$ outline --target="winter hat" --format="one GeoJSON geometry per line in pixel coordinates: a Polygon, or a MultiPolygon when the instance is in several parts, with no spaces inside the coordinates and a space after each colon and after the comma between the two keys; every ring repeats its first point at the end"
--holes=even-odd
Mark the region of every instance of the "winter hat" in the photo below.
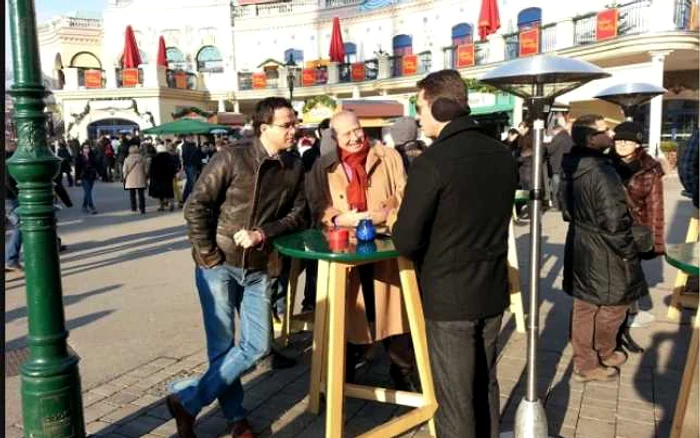
{"type": "Polygon", "coordinates": [[[168,152],[166,146],[164,145],[159,145],[161,144],[157,145],[156,146],[156,151],[157,153],[161,153],[168,152]]]}
{"type": "Polygon", "coordinates": [[[392,126],[390,131],[392,139],[395,145],[401,145],[410,141],[414,141],[417,139],[418,131],[416,120],[410,117],[403,117],[396,120],[392,126]]]}
{"type": "Polygon", "coordinates": [[[636,122],[624,122],[617,126],[614,130],[614,140],[623,140],[632,141],[642,145],[643,137],[643,126],[636,122]]]}

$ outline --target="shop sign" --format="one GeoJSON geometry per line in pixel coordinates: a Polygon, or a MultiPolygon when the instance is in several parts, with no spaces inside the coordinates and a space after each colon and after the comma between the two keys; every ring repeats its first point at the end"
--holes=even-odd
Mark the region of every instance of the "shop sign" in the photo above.
{"type": "Polygon", "coordinates": [[[102,70],[87,70],[84,72],[85,86],[87,88],[102,88],[102,70]]]}
{"type": "Polygon", "coordinates": [[[474,93],[470,92],[468,95],[468,102],[470,107],[475,108],[488,107],[496,105],[496,95],[489,93],[474,93]]]}
{"type": "Polygon", "coordinates": [[[351,66],[351,77],[353,82],[364,81],[366,73],[365,72],[365,64],[363,63],[353,63],[351,66]]]}
{"type": "Polygon", "coordinates": [[[462,68],[469,67],[475,65],[475,48],[474,44],[464,44],[457,47],[457,60],[456,62],[457,68],[462,68]]]}
{"type": "Polygon", "coordinates": [[[402,58],[402,76],[408,76],[415,75],[417,72],[417,66],[418,62],[417,55],[410,54],[412,55],[404,55],[402,58]]]}
{"type": "Polygon", "coordinates": [[[176,88],[181,89],[187,89],[188,87],[187,80],[187,76],[186,72],[180,71],[179,71],[174,74],[176,88]]]}
{"type": "Polygon", "coordinates": [[[302,85],[305,86],[311,86],[316,85],[317,77],[317,69],[315,68],[306,68],[302,70],[302,85]]]}
{"type": "Polygon", "coordinates": [[[267,87],[267,78],[265,73],[259,73],[253,73],[252,78],[252,84],[254,89],[262,89],[267,87]]]}
{"type": "Polygon", "coordinates": [[[596,39],[598,41],[616,37],[618,30],[619,9],[608,9],[597,14],[596,31],[596,39]]]}
{"type": "Polygon", "coordinates": [[[540,30],[539,26],[534,28],[530,29],[520,32],[519,39],[519,57],[525,57],[539,54],[540,46],[540,30]]]}
{"type": "Polygon", "coordinates": [[[122,86],[127,87],[132,87],[139,84],[139,71],[136,67],[132,69],[122,69],[122,86]]]}

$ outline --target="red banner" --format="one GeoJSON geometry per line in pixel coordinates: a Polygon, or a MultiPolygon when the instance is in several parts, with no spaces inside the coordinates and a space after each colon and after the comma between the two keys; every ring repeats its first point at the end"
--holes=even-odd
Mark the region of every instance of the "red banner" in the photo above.
{"type": "Polygon", "coordinates": [[[457,46],[456,57],[456,64],[457,68],[462,68],[469,67],[475,65],[475,48],[474,44],[465,44],[457,46]]]}
{"type": "Polygon", "coordinates": [[[404,55],[402,58],[402,75],[407,76],[416,75],[418,68],[418,60],[417,55],[411,55],[404,55]]]}
{"type": "Polygon", "coordinates": [[[86,70],[84,73],[84,83],[86,88],[102,88],[102,74],[101,70],[86,70]]]}
{"type": "Polygon", "coordinates": [[[259,89],[268,87],[267,86],[267,78],[265,73],[254,73],[252,76],[252,84],[254,89],[259,89]]]}
{"type": "Polygon", "coordinates": [[[351,66],[351,75],[352,81],[364,81],[366,77],[365,67],[365,63],[353,63],[351,66]]]}
{"type": "Polygon", "coordinates": [[[317,77],[317,69],[315,68],[307,68],[302,70],[302,86],[311,86],[316,85],[317,77]]]}
{"type": "Polygon", "coordinates": [[[139,84],[139,70],[136,68],[132,69],[122,69],[122,87],[131,87],[139,84]]]}
{"type": "Polygon", "coordinates": [[[616,37],[618,32],[618,27],[619,9],[608,9],[597,14],[596,33],[596,40],[602,40],[616,37]]]}
{"type": "Polygon", "coordinates": [[[181,89],[186,89],[188,88],[187,79],[187,75],[184,71],[179,71],[174,74],[175,80],[175,84],[176,88],[181,89]]]}
{"type": "Polygon", "coordinates": [[[540,49],[540,30],[539,26],[534,28],[522,31],[519,35],[519,57],[525,57],[535,55],[539,53],[540,49]]]}

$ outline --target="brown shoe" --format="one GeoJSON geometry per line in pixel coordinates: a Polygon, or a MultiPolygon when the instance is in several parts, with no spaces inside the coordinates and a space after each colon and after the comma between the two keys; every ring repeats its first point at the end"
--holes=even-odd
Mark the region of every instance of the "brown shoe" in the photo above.
{"type": "Polygon", "coordinates": [[[592,381],[598,381],[602,382],[611,381],[619,374],[616,368],[608,368],[601,366],[588,371],[574,371],[574,380],[581,383],[584,383],[592,381]]]}
{"type": "Polygon", "coordinates": [[[619,351],[614,351],[611,356],[605,359],[601,360],[601,363],[606,367],[611,367],[618,368],[625,363],[627,359],[627,355],[623,352],[619,351]]]}
{"type": "Polygon", "coordinates": [[[242,419],[231,424],[231,430],[232,428],[231,437],[234,438],[257,438],[253,431],[251,426],[247,419],[242,419]]]}
{"type": "Polygon", "coordinates": [[[166,399],[166,404],[169,411],[172,416],[176,421],[177,430],[180,438],[197,438],[194,429],[195,417],[188,413],[175,394],[171,394],[166,399]]]}

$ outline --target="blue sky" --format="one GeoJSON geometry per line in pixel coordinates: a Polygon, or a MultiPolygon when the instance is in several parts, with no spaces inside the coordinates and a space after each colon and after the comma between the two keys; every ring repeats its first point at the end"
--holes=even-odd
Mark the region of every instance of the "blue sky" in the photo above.
{"type": "MultiPolygon", "coordinates": [[[[37,23],[41,23],[49,19],[54,16],[78,10],[92,11],[100,12],[104,10],[107,4],[107,0],[34,0],[35,4],[37,19],[37,23]]],[[[5,33],[6,47],[6,68],[11,68],[11,52],[9,22],[8,13],[5,13],[5,25],[6,29],[5,33]]],[[[7,0],[5,0],[5,10],[9,11],[7,0]]]]}

